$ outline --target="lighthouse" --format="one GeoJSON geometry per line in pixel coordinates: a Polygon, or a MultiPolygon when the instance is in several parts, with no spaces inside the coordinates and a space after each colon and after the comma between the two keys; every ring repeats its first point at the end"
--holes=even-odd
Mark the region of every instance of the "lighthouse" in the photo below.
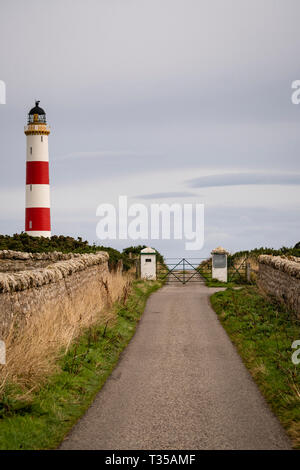
{"type": "Polygon", "coordinates": [[[46,113],[39,105],[40,101],[36,101],[35,106],[29,111],[27,124],[24,129],[26,137],[26,198],[25,221],[25,231],[28,235],[35,236],[51,237],[50,210],[49,162],[48,145],[48,137],[50,133],[50,129],[46,121],[46,113]]]}

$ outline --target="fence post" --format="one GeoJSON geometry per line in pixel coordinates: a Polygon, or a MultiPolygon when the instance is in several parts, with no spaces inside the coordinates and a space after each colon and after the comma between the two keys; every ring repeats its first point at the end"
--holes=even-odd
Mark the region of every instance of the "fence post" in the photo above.
{"type": "Polygon", "coordinates": [[[246,265],[246,272],[247,282],[249,282],[250,284],[251,278],[251,267],[250,263],[247,262],[246,265]]]}
{"type": "Polygon", "coordinates": [[[136,275],[136,279],[139,279],[140,277],[140,257],[137,257],[135,260],[136,275]]]}

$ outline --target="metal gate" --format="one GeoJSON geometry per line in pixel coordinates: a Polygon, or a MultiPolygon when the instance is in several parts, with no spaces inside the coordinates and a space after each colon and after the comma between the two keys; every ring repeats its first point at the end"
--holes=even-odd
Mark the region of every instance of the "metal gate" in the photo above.
{"type": "Polygon", "coordinates": [[[228,277],[228,282],[245,283],[248,279],[248,271],[247,267],[248,265],[248,261],[247,257],[245,257],[236,261],[231,257],[229,256],[227,261],[228,277]]]}
{"type": "Polygon", "coordinates": [[[168,258],[164,260],[165,264],[158,267],[158,280],[166,280],[167,283],[178,283],[187,284],[188,282],[192,282],[205,283],[205,281],[211,279],[211,261],[204,258],[168,258]]]}
{"type": "MultiPolygon", "coordinates": [[[[163,265],[157,265],[157,276],[159,280],[164,280],[168,283],[179,283],[186,284],[189,282],[193,282],[204,283],[212,280],[212,262],[211,258],[166,258],[163,265]]],[[[242,284],[248,281],[249,273],[247,270],[247,257],[241,260],[236,261],[232,258],[228,256],[228,282],[232,282],[242,284]]]]}

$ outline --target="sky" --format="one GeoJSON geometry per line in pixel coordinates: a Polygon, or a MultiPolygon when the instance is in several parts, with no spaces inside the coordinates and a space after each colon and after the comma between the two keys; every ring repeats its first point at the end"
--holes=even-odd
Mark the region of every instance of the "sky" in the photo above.
{"type": "Polygon", "coordinates": [[[298,0],[55,0],[48,2],[41,0],[0,0],[0,79],[6,83],[6,105],[0,104],[0,234],[11,234],[24,231],[26,141],[23,132],[27,114],[38,98],[52,130],[49,138],[52,233],[83,237],[91,242],[122,248],[141,243],[154,246],[166,256],[206,257],[219,244],[232,252],[262,246],[275,247],[292,246],[300,240],[300,107],[291,102],[292,82],[300,78],[299,52],[300,48],[299,20],[300,4],[298,0]],[[149,208],[152,203],[204,204],[204,247],[196,252],[185,251],[185,240],[98,240],[96,208],[102,203],[117,204],[119,195],[127,195],[129,204],[142,203],[149,208]]]}

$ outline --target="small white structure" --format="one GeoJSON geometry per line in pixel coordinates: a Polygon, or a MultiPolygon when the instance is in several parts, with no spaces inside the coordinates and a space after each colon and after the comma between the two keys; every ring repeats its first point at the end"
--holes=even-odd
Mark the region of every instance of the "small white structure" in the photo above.
{"type": "Polygon", "coordinates": [[[211,255],[212,253],[212,279],[216,279],[223,282],[227,282],[227,257],[228,253],[225,249],[221,247],[217,247],[216,249],[212,250],[211,255]]]}
{"type": "Polygon", "coordinates": [[[147,247],[142,250],[141,250],[140,254],[141,278],[144,279],[152,280],[156,280],[156,252],[153,248],[149,247],[147,247]]]}

